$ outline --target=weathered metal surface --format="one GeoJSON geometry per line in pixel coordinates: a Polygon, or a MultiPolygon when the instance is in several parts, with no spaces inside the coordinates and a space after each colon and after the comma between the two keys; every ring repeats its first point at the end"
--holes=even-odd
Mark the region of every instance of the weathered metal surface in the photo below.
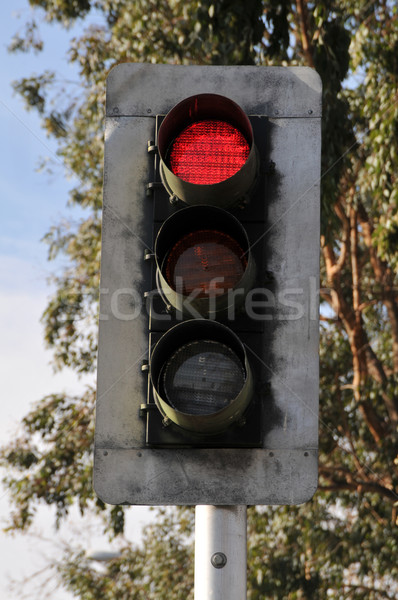
{"type": "Polygon", "coordinates": [[[246,598],[247,568],[247,506],[226,506],[220,507],[200,505],[196,507],[195,518],[195,582],[194,586],[195,600],[242,600],[246,598]]]}
{"type": "Polygon", "coordinates": [[[309,499],[316,489],[317,454],[315,450],[305,451],[301,449],[286,450],[274,449],[163,449],[107,450],[102,448],[96,450],[96,491],[100,497],[112,504],[130,503],[148,505],[160,503],[176,505],[181,504],[225,504],[228,497],[230,505],[247,504],[299,504],[309,499]]]}
{"type": "Polygon", "coordinates": [[[123,64],[112,70],[108,79],[105,148],[104,197],[97,404],[96,416],[94,482],[96,492],[105,502],[139,504],[291,504],[303,502],[311,497],[317,486],[318,408],[318,327],[320,142],[320,82],[315,72],[305,68],[241,67],[187,67],[159,65],[123,64]],[[145,249],[153,250],[152,232],[145,226],[152,217],[152,199],[146,196],[146,186],[152,179],[153,159],[146,151],[148,141],[155,139],[155,115],[167,113],[179,100],[198,92],[219,93],[233,99],[250,115],[269,115],[269,159],[275,163],[275,172],[268,185],[267,220],[264,235],[267,270],[273,275],[264,298],[268,318],[262,323],[268,336],[266,345],[248,359],[253,362],[262,382],[269,382],[271,402],[263,412],[264,448],[183,448],[157,449],[145,447],[145,419],[140,418],[140,406],[146,399],[148,382],[141,370],[142,361],[148,358],[148,319],[144,295],[152,286],[150,261],[143,261],[145,249]]]}
{"type": "Polygon", "coordinates": [[[165,113],[181,100],[192,95],[202,93],[214,93],[224,95],[233,100],[248,114],[275,117],[321,117],[321,104],[320,100],[321,84],[320,79],[314,70],[300,67],[212,66],[184,66],[135,64],[123,63],[111,70],[108,77],[107,94],[107,116],[145,116],[165,113]]]}

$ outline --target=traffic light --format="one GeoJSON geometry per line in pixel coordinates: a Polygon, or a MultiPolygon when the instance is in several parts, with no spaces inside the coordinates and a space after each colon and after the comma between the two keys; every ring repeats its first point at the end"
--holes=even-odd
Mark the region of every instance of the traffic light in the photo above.
{"type": "Polygon", "coordinates": [[[105,502],[139,504],[290,504],[307,500],[316,489],[317,473],[318,340],[317,297],[319,238],[320,86],[316,72],[304,68],[205,67],[123,64],[113,69],[108,77],[98,374],[94,478],[96,492],[105,502]]]}
{"type": "Polygon", "coordinates": [[[147,443],[152,446],[193,446],[197,447],[226,446],[257,446],[261,443],[260,415],[261,403],[253,401],[254,387],[253,373],[244,343],[240,337],[245,300],[256,280],[256,265],[246,229],[238,218],[245,206],[249,206],[260,176],[259,156],[249,118],[235,102],[218,94],[198,94],[184,99],[171,109],[162,121],[158,119],[156,140],[157,158],[155,169],[163,185],[159,198],[152,199],[167,209],[172,204],[171,215],[159,224],[154,210],[154,263],[156,288],[164,307],[171,316],[167,332],[157,340],[157,332],[163,329],[150,310],[150,358],[149,371],[151,388],[147,404],[141,408],[147,413],[147,443]]]}
{"type": "Polygon", "coordinates": [[[226,208],[232,207],[238,203],[248,194],[254,183],[258,169],[258,158],[253,136],[253,131],[248,117],[238,105],[228,98],[215,94],[197,94],[181,101],[166,116],[159,129],[158,148],[160,159],[160,171],[163,183],[171,195],[190,205],[204,204],[226,208]]]}

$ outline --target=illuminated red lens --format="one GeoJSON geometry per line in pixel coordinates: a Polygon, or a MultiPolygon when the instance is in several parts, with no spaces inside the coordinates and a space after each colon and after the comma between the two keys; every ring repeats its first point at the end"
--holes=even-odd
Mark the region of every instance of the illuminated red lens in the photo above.
{"type": "Polygon", "coordinates": [[[226,180],[240,170],[248,158],[250,150],[249,144],[241,132],[236,128],[227,122],[216,120],[204,120],[193,123],[183,130],[174,141],[170,149],[169,162],[172,172],[180,178],[185,181],[197,184],[213,184],[226,180]]]}
{"type": "Polygon", "coordinates": [[[194,292],[200,297],[204,297],[221,289],[225,293],[230,289],[234,288],[241,278],[247,266],[247,260],[243,250],[236,240],[224,232],[213,230],[198,230],[183,236],[172,248],[166,260],[165,269],[165,277],[171,287],[184,295],[189,295],[194,292]]]}

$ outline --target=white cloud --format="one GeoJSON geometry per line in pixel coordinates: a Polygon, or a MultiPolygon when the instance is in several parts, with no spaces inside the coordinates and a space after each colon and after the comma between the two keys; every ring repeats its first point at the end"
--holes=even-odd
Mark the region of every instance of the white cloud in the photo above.
{"type": "MultiPolygon", "coordinates": [[[[0,260],[0,375],[0,445],[5,444],[14,437],[19,423],[35,401],[50,393],[64,391],[74,394],[84,389],[86,383],[95,383],[93,374],[80,380],[70,369],[55,375],[50,364],[51,352],[44,347],[43,330],[39,320],[45,308],[50,291],[39,274],[36,261],[31,262],[10,256],[2,256],[0,260]]],[[[101,534],[96,520],[88,515],[82,520],[77,511],[72,511],[71,525],[64,525],[60,533],[54,530],[54,509],[44,507],[38,511],[35,529],[38,533],[34,536],[17,535],[12,537],[0,533],[0,596],[9,600],[21,600],[21,588],[19,584],[13,589],[9,587],[11,579],[20,582],[46,566],[49,557],[61,556],[62,538],[85,548],[89,551],[110,549],[109,541],[101,534]],[[42,541],[43,536],[49,541],[42,541]]],[[[139,542],[142,525],[149,521],[151,516],[147,507],[132,507],[129,511],[128,524],[126,534],[132,541],[139,542]]],[[[0,491],[0,526],[5,526],[10,510],[6,491],[0,491]]],[[[57,600],[70,600],[71,595],[57,589],[57,600]]],[[[27,582],[25,592],[41,581],[39,577],[27,582]]]]}
{"type": "MultiPolygon", "coordinates": [[[[36,261],[32,262],[11,256],[7,257],[3,256],[0,260],[0,383],[0,443],[6,445],[14,436],[21,418],[27,413],[33,402],[52,392],[66,391],[76,393],[83,389],[84,382],[79,380],[71,371],[55,374],[50,366],[51,352],[44,347],[42,326],[39,321],[46,304],[49,291],[39,274],[36,261]]],[[[3,534],[0,538],[0,556],[2,567],[0,571],[0,584],[1,596],[13,600],[19,599],[21,590],[17,588],[13,592],[9,587],[10,578],[19,581],[45,566],[46,545],[28,536],[7,536],[3,534]]],[[[52,529],[53,511],[49,510],[40,511],[36,527],[47,534],[56,538],[52,529]]],[[[6,491],[1,491],[0,496],[0,512],[3,528],[10,510],[6,491]]],[[[61,600],[70,596],[57,591],[57,597],[61,600]]]]}
{"type": "Polygon", "coordinates": [[[0,303],[0,329],[2,333],[0,343],[0,392],[2,399],[0,406],[0,439],[4,440],[5,427],[9,432],[9,427],[17,422],[23,414],[28,411],[31,403],[50,393],[64,391],[76,393],[84,389],[86,383],[95,381],[93,375],[88,376],[81,380],[69,369],[55,374],[51,366],[51,351],[45,348],[43,337],[43,328],[39,320],[46,306],[50,290],[38,276],[37,268],[29,262],[13,257],[0,257],[1,286],[0,303]]]}

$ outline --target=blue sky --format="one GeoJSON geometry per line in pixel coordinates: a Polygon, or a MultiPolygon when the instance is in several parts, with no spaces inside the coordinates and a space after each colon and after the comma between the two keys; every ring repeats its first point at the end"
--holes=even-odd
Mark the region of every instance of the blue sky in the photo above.
{"type": "MultiPolygon", "coordinates": [[[[41,326],[37,323],[51,290],[47,283],[47,278],[59,265],[48,263],[46,246],[40,240],[50,227],[64,216],[74,216],[71,210],[66,208],[68,187],[72,184],[64,178],[61,166],[57,168],[57,175],[36,172],[41,159],[46,156],[55,157],[55,145],[41,130],[39,117],[33,112],[26,112],[22,100],[13,93],[11,82],[19,77],[37,73],[49,66],[65,68],[66,62],[63,57],[67,44],[67,35],[51,27],[46,27],[46,37],[49,41],[45,55],[10,55],[6,48],[12,32],[17,30],[30,13],[27,1],[19,0],[10,8],[3,11],[0,27],[0,64],[2,85],[0,92],[0,127],[3,142],[0,147],[0,289],[2,304],[1,323],[12,336],[1,335],[1,350],[3,359],[11,360],[13,352],[18,350],[20,381],[16,381],[10,371],[3,372],[3,381],[10,383],[15,392],[24,380],[29,384],[30,398],[27,404],[35,399],[36,387],[23,368],[25,356],[33,365],[38,357],[34,353],[28,356],[32,334],[39,334],[39,339],[35,341],[35,347],[44,351],[41,326]],[[20,11],[21,19],[15,18],[20,11]]],[[[9,412],[19,418],[19,400],[13,392],[13,401],[6,404],[9,412]]],[[[1,421],[0,436],[4,430],[5,421],[1,421]]],[[[47,353],[46,363],[51,360],[51,353],[47,353]]],[[[68,373],[68,381],[72,382],[74,378],[68,373]]],[[[4,412],[6,403],[2,402],[0,406],[4,412]]]]}
{"type": "MultiPolygon", "coordinates": [[[[35,113],[26,111],[22,100],[14,94],[11,84],[13,80],[49,69],[55,69],[66,79],[78,79],[65,58],[68,41],[77,31],[65,32],[56,26],[42,26],[42,37],[45,42],[45,51],[37,55],[9,54],[6,48],[13,33],[20,30],[32,12],[27,0],[17,0],[11,3],[2,3],[2,17],[0,21],[0,128],[1,134],[0,161],[0,375],[2,383],[0,409],[0,445],[14,438],[20,421],[28,411],[32,403],[49,393],[63,391],[77,394],[88,380],[80,380],[70,371],[54,374],[50,364],[52,353],[44,348],[43,330],[39,320],[51,291],[46,278],[63,263],[47,263],[47,248],[40,240],[50,227],[64,218],[79,218],[82,214],[81,210],[67,208],[68,190],[75,183],[66,179],[62,166],[55,164],[54,174],[38,173],[37,169],[43,157],[49,157],[57,163],[56,146],[40,128],[40,119],[35,113]]],[[[70,525],[55,533],[53,526],[53,511],[44,508],[39,513],[33,536],[7,536],[0,531],[0,597],[9,600],[21,600],[21,589],[9,589],[9,579],[20,580],[45,566],[48,556],[55,557],[63,540],[71,540],[88,549],[109,549],[108,542],[101,537],[97,523],[87,518],[87,528],[82,527],[76,514],[70,525]]],[[[4,526],[9,510],[6,491],[0,489],[0,525],[4,526]]],[[[35,597],[32,588],[33,583],[41,585],[40,577],[27,585],[29,599],[35,597]]],[[[73,596],[57,590],[52,599],[65,600],[73,596]]],[[[143,512],[132,508],[132,520],[138,524],[143,512]]],[[[131,526],[130,535],[137,536],[137,526],[131,526]]]]}
{"type": "MultiPolygon", "coordinates": [[[[44,348],[42,328],[39,321],[51,291],[46,280],[54,266],[48,263],[46,247],[40,240],[52,224],[71,211],[65,208],[69,184],[62,175],[62,168],[57,169],[58,177],[36,172],[42,156],[53,156],[56,147],[41,130],[39,118],[33,112],[27,113],[22,102],[13,92],[11,81],[52,66],[67,70],[64,54],[68,36],[50,27],[46,27],[46,54],[34,56],[9,54],[6,48],[12,33],[18,30],[31,12],[27,1],[19,0],[2,7],[2,18],[0,22],[0,66],[2,83],[0,93],[0,127],[3,142],[0,151],[0,370],[2,383],[0,409],[0,442],[4,443],[13,438],[19,422],[34,401],[48,393],[60,390],[78,391],[83,385],[70,373],[54,375],[50,365],[51,353],[44,348]]],[[[0,533],[0,596],[9,600],[20,598],[21,590],[17,587],[10,589],[10,580],[21,580],[43,567],[46,561],[45,555],[54,555],[53,544],[65,536],[70,540],[70,532],[63,532],[55,537],[51,511],[41,511],[33,535],[12,537],[0,533]],[[38,536],[44,535],[50,542],[38,542],[38,536]]],[[[3,525],[9,510],[6,494],[3,490],[0,494],[0,513],[3,525]]],[[[57,599],[70,598],[69,594],[57,592],[57,599]]],[[[31,592],[35,579],[27,585],[31,592]]]]}

